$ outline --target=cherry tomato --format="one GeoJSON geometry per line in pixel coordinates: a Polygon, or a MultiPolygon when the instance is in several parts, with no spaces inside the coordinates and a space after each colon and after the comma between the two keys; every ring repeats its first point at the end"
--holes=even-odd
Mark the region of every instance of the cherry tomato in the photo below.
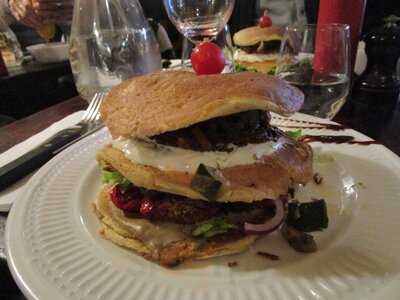
{"type": "Polygon", "coordinates": [[[211,42],[202,42],[193,49],[191,56],[191,60],[192,66],[195,71],[198,75],[211,74],[216,74],[221,73],[224,68],[225,64],[225,60],[223,52],[217,45],[211,42]]]}
{"type": "Polygon", "coordinates": [[[140,198],[136,197],[135,196],[132,192],[133,191],[129,191],[129,193],[124,193],[119,186],[120,185],[115,185],[111,191],[111,199],[115,206],[122,210],[126,212],[138,212],[141,206],[140,198]]]}
{"type": "Polygon", "coordinates": [[[124,202],[122,199],[122,194],[120,189],[117,184],[112,188],[111,192],[110,197],[111,195],[111,199],[115,206],[121,209],[123,209],[124,202]]]}
{"type": "Polygon", "coordinates": [[[272,26],[272,21],[270,17],[266,15],[264,15],[260,17],[259,22],[259,26],[262,28],[268,27],[272,26]]]}

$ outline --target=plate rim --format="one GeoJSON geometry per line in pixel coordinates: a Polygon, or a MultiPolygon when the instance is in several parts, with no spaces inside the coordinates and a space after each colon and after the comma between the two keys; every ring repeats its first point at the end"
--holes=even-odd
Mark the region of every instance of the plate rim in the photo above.
{"type": "MultiPolygon", "coordinates": [[[[18,264],[13,248],[13,242],[11,224],[15,222],[16,218],[21,218],[25,210],[21,209],[28,205],[28,196],[37,185],[41,178],[60,161],[71,152],[78,149],[89,139],[95,139],[106,131],[108,130],[105,128],[91,135],[62,152],[60,154],[53,158],[34,174],[25,187],[24,195],[19,195],[17,201],[13,205],[8,216],[7,224],[6,225],[5,238],[7,262],[12,275],[18,286],[26,297],[29,299],[38,299],[48,293],[42,292],[37,287],[33,288],[29,286],[31,284],[24,277],[23,272],[18,264]]],[[[374,147],[379,147],[379,151],[383,151],[394,159],[400,164],[400,157],[382,144],[370,145],[374,147]]],[[[327,123],[339,124],[335,122],[317,118],[316,117],[300,114],[296,114],[291,118],[294,118],[298,115],[302,115],[313,120],[322,120],[327,123]]],[[[353,132],[362,137],[370,140],[371,138],[359,132],[349,128],[353,132]]],[[[59,299],[65,299],[64,295],[55,288],[51,289],[57,292],[59,299]]],[[[361,148],[366,146],[357,146],[361,148]]],[[[400,291],[400,286],[397,290],[400,291]]]]}

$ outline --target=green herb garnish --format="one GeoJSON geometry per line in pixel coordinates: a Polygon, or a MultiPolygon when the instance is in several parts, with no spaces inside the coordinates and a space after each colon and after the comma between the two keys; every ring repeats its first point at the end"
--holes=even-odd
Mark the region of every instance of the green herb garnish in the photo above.
{"type": "Polygon", "coordinates": [[[196,237],[197,236],[199,236],[205,234],[205,233],[213,228],[213,224],[211,223],[204,223],[199,225],[192,231],[192,235],[196,237]]]}
{"type": "Polygon", "coordinates": [[[191,182],[191,187],[196,191],[203,195],[207,199],[210,201],[215,201],[219,190],[222,185],[223,184],[214,177],[215,169],[204,165],[205,164],[200,164],[191,182]]]}
{"type": "Polygon", "coordinates": [[[291,202],[288,206],[288,213],[286,223],[294,228],[303,232],[309,232],[321,230],[327,228],[329,223],[326,204],[324,200],[320,199],[305,203],[291,202]]]}
{"type": "Polygon", "coordinates": [[[210,230],[206,232],[203,236],[206,240],[207,239],[217,235],[226,233],[227,231],[228,233],[228,229],[220,229],[214,228],[210,230]]]}
{"type": "Polygon", "coordinates": [[[291,131],[287,131],[285,132],[287,136],[291,138],[291,139],[298,140],[302,135],[302,131],[300,128],[299,130],[291,131]]]}
{"type": "Polygon", "coordinates": [[[110,171],[102,169],[102,179],[103,183],[114,185],[118,184],[124,190],[128,189],[129,188],[131,184],[123,175],[116,171],[110,171]]]}
{"type": "Polygon", "coordinates": [[[276,66],[274,66],[266,73],[269,75],[275,75],[276,71],[276,66]]]}
{"type": "Polygon", "coordinates": [[[312,64],[313,62],[311,58],[306,57],[294,63],[282,64],[277,68],[276,72],[277,74],[286,73],[290,73],[290,75],[285,75],[284,79],[292,82],[296,82],[297,80],[301,80],[301,82],[311,82],[312,77],[313,73],[313,66],[312,64]]]}
{"type": "Polygon", "coordinates": [[[259,72],[254,68],[248,68],[242,65],[237,63],[237,64],[234,65],[234,71],[237,72],[259,72]]]}
{"type": "Polygon", "coordinates": [[[215,217],[203,222],[196,225],[192,232],[192,236],[199,238],[205,238],[207,239],[217,235],[226,233],[227,232],[232,229],[238,229],[237,225],[234,224],[229,222],[226,218],[222,217],[215,217]]]}

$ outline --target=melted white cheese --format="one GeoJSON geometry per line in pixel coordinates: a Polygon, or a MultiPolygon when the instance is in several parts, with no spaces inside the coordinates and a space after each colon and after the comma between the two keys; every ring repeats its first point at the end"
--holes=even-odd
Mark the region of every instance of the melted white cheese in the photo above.
{"type": "Polygon", "coordinates": [[[277,54],[249,54],[245,52],[242,50],[237,50],[234,55],[234,59],[240,61],[253,62],[272,61],[277,59],[277,54]]]}
{"type": "Polygon", "coordinates": [[[202,152],[189,150],[175,147],[157,144],[151,141],[132,139],[118,138],[111,143],[113,147],[120,150],[124,153],[125,157],[132,161],[132,162],[155,167],[161,170],[186,172],[194,174],[201,163],[210,167],[218,168],[222,169],[239,165],[247,165],[252,164],[260,160],[263,156],[268,155],[275,151],[280,144],[271,141],[258,144],[251,144],[241,147],[232,146],[232,152],[212,151],[202,152]]]}
{"type": "Polygon", "coordinates": [[[185,226],[178,224],[166,222],[153,222],[146,219],[133,218],[129,218],[124,216],[123,212],[114,206],[111,202],[107,202],[109,206],[110,217],[115,220],[126,230],[132,234],[131,238],[136,238],[140,240],[148,247],[152,249],[156,249],[160,247],[164,246],[174,241],[178,241],[187,238],[187,237],[181,229],[185,226]]]}

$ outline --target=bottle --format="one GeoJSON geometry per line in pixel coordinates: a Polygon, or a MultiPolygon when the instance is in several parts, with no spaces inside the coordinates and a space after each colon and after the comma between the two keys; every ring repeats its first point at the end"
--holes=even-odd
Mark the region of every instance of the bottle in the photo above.
{"type": "Polygon", "coordinates": [[[161,69],[161,59],[159,47],[153,32],[150,27],[137,0],[121,0],[117,1],[107,0],[75,0],[69,50],[70,62],[77,89],[83,98],[89,101],[96,92],[106,92],[111,88],[122,81],[132,77],[161,69]]]}
{"type": "Polygon", "coordinates": [[[384,19],[386,20],[384,25],[374,29],[366,35],[364,39],[366,44],[365,50],[367,57],[367,66],[365,70],[360,76],[356,83],[356,88],[374,93],[383,95],[386,97],[396,100],[399,94],[400,88],[400,79],[397,73],[397,66],[400,56],[400,27],[394,22],[390,22],[391,18],[400,21],[399,17],[391,16],[384,19]]]}
{"type": "Polygon", "coordinates": [[[396,111],[396,105],[399,99],[400,85],[400,80],[396,68],[400,54],[400,27],[395,24],[390,25],[386,24],[374,29],[364,37],[365,44],[365,50],[367,57],[367,66],[363,73],[355,81],[350,99],[346,111],[346,119],[351,120],[351,127],[364,133],[375,139],[381,137],[388,125],[393,120],[392,116],[396,111]]]}

